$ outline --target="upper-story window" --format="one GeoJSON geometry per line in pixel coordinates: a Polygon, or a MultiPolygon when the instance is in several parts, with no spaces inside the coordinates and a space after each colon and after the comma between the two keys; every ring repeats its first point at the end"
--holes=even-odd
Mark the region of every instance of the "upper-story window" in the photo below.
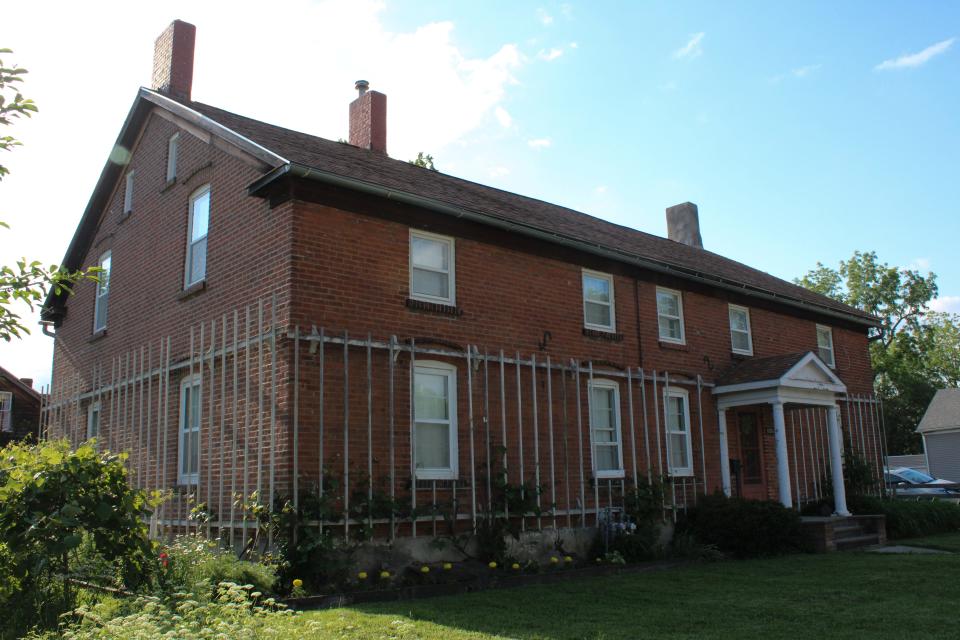
{"type": "Polygon", "coordinates": [[[735,305],[729,305],[728,311],[732,350],[734,353],[746,355],[753,355],[752,337],[749,308],[735,305]]]}
{"type": "Polygon", "coordinates": [[[101,407],[100,402],[91,402],[88,407],[87,418],[87,438],[97,438],[99,434],[101,407]]]}
{"type": "Polygon", "coordinates": [[[185,276],[185,288],[205,280],[207,256],[207,239],[210,205],[211,191],[210,186],[206,185],[197,190],[191,197],[189,206],[190,212],[189,217],[187,250],[185,276]]]}
{"type": "Polygon", "coordinates": [[[13,397],[12,392],[4,391],[0,391],[0,432],[12,432],[12,419],[13,397]]]}
{"type": "Polygon", "coordinates": [[[679,291],[657,287],[657,306],[659,335],[660,341],[685,344],[685,338],[682,301],[682,296],[679,291]]]}
{"type": "Polygon", "coordinates": [[[201,389],[199,376],[193,376],[186,379],[181,383],[180,396],[178,475],[179,484],[184,485],[197,484],[199,476],[200,454],[201,439],[200,435],[201,421],[201,389]]]}
{"type": "Polygon", "coordinates": [[[411,298],[442,304],[455,305],[455,257],[454,252],[455,244],[453,238],[424,232],[410,230],[410,294],[411,298]]]}
{"type": "Polygon", "coordinates": [[[132,170],[126,174],[124,195],[123,214],[129,214],[133,208],[134,184],[134,178],[135,172],[132,170]]]}
{"type": "Polygon", "coordinates": [[[816,325],[818,349],[818,356],[830,367],[835,368],[835,356],[832,330],[830,327],[822,325],[816,325]]]}
{"type": "Polygon", "coordinates": [[[179,140],[179,133],[176,133],[168,139],[167,161],[166,172],[166,181],[171,182],[176,179],[177,171],[178,150],[179,140]]]}
{"type": "Polygon", "coordinates": [[[613,279],[611,275],[586,270],[582,270],[582,287],[584,323],[585,328],[611,332],[615,331],[615,311],[613,279]]]}
{"type": "Polygon", "coordinates": [[[101,270],[98,274],[98,279],[95,302],[94,325],[94,333],[104,330],[107,324],[109,291],[110,287],[112,255],[110,251],[106,251],[100,258],[98,265],[101,270]]]}
{"type": "Polygon", "coordinates": [[[619,389],[616,382],[603,379],[594,379],[590,385],[590,421],[593,467],[595,478],[618,478],[623,476],[622,446],[619,389]]]}
{"type": "Polygon", "coordinates": [[[691,426],[689,411],[689,395],[685,389],[671,387],[664,393],[665,415],[668,439],[667,443],[669,456],[669,473],[674,476],[693,476],[693,464],[691,426]]]}
{"type": "Polygon", "coordinates": [[[457,479],[457,436],[456,367],[445,363],[428,361],[418,361],[415,368],[414,379],[414,463],[417,479],[457,479]]]}

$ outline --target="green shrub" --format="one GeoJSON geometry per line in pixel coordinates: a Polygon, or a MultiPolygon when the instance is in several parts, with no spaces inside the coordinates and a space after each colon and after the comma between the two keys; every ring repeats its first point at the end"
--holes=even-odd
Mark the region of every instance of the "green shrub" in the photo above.
{"type": "Polygon", "coordinates": [[[198,535],[185,535],[176,538],[173,542],[162,547],[160,556],[163,566],[160,573],[162,587],[169,592],[175,591],[200,592],[211,589],[223,582],[230,582],[240,584],[250,584],[257,591],[264,593],[273,593],[275,589],[276,575],[274,568],[266,564],[237,559],[233,554],[218,547],[217,543],[198,535]]]}
{"type": "Polygon", "coordinates": [[[883,500],[875,498],[854,498],[848,501],[848,507],[854,514],[882,514],[886,516],[886,529],[888,538],[893,539],[924,536],[943,533],[960,532],[960,506],[949,502],[939,501],[914,501],[890,499],[883,500]]]}
{"type": "Polygon", "coordinates": [[[778,555],[809,550],[809,546],[801,526],[800,515],[776,502],[747,500],[715,494],[704,498],[679,521],[676,535],[690,534],[701,544],[714,546],[719,551],[740,558],[778,555]]]}

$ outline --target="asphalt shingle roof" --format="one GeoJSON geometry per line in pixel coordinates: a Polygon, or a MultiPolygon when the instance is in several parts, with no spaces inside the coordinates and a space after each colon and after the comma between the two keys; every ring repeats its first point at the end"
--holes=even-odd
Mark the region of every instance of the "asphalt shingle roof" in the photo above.
{"type": "Polygon", "coordinates": [[[739,362],[720,375],[717,380],[717,387],[779,379],[785,374],[803,358],[808,352],[790,354],[773,356],[762,358],[752,358],[739,362]]]}
{"type": "Polygon", "coordinates": [[[917,432],[928,432],[949,429],[955,429],[960,427],[960,389],[953,388],[937,390],[917,428],[917,432]]]}

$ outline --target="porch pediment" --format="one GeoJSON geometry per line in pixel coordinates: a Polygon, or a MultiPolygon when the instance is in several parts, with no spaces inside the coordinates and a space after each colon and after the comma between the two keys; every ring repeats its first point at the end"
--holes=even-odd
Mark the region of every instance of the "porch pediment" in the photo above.
{"type": "Polygon", "coordinates": [[[835,403],[835,394],[846,394],[846,386],[826,364],[813,351],[743,361],[720,376],[712,394],[718,396],[718,405],[734,406],[746,404],[775,402],[826,405],[835,403]]]}

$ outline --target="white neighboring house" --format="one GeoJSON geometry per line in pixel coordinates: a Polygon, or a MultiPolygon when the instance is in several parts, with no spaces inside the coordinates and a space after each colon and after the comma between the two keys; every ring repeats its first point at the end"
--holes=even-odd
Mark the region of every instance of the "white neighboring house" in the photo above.
{"type": "Polygon", "coordinates": [[[922,435],[929,474],[937,478],[960,482],[960,389],[940,389],[934,396],[916,430],[922,435]]]}

